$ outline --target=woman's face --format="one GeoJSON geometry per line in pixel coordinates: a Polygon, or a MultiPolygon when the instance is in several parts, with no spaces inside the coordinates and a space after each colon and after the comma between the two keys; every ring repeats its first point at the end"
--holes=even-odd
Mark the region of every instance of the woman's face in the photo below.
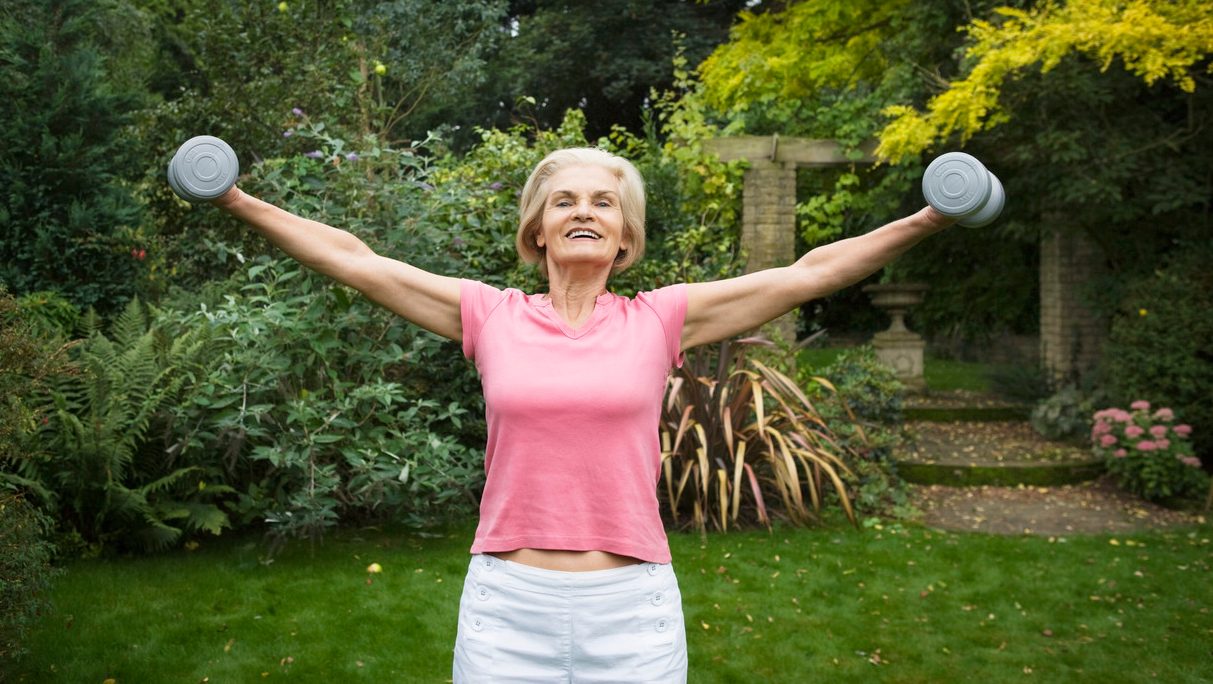
{"type": "Polygon", "coordinates": [[[600,166],[570,166],[561,170],[549,178],[547,184],[548,192],[543,211],[540,230],[536,240],[538,246],[546,250],[549,268],[578,265],[602,265],[610,269],[620,250],[628,250],[630,246],[624,235],[624,223],[620,200],[618,180],[612,172],[600,166]]]}

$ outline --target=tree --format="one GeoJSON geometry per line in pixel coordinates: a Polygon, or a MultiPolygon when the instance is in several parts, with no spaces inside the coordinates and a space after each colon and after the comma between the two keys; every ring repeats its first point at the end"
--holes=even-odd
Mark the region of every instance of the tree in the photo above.
{"type": "Polygon", "coordinates": [[[687,57],[697,63],[727,36],[727,31],[735,16],[747,3],[742,0],[663,0],[659,2],[636,0],[607,0],[591,3],[568,0],[519,0],[511,1],[499,57],[488,67],[492,76],[479,102],[473,123],[505,128],[523,118],[551,129],[559,125],[567,109],[580,109],[585,115],[590,140],[608,134],[615,124],[637,131],[641,126],[641,117],[653,89],[662,90],[674,85],[674,59],[680,45],[687,57]]]}
{"type": "Polygon", "coordinates": [[[129,183],[140,169],[130,147],[124,143],[123,129],[143,100],[133,77],[115,81],[106,77],[111,61],[99,46],[99,36],[121,7],[112,3],[97,3],[80,0],[17,0],[6,5],[0,16],[0,121],[0,212],[0,279],[15,295],[43,289],[61,292],[80,307],[95,306],[103,312],[119,310],[134,294],[142,277],[140,224],[142,209],[129,183]]]}
{"type": "MultiPolygon", "coordinates": [[[[744,17],[728,42],[700,66],[706,96],[732,129],[837,138],[849,143],[876,137],[889,164],[843,178],[805,211],[817,233],[861,231],[921,201],[914,186],[926,156],[959,145],[987,160],[1005,182],[1010,200],[991,241],[960,232],[953,239],[966,243],[963,251],[929,241],[892,266],[904,276],[929,277],[934,285],[931,306],[951,299],[950,311],[916,310],[916,320],[930,319],[929,329],[944,330],[973,315],[966,302],[985,300],[1007,308],[1002,323],[1022,330],[1033,318],[1014,304],[1031,293],[1035,276],[1033,248],[1043,227],[1084,230],[1106,246],[1113,278],[1092,288],[1105,310],[1111,309],[1128,274],[1151,269],[1165,250],[1209,234],[1210,137],[1204,134],[1213,112],[1206,83],[1213,31],[1205,2],[1087,0],[1016,2],[1002,8],[991,2],[837,2],[821,0],[794,4],[781,13],[744,17]],[[975,264],[1000,264],[998,280],[982,276],[975,264]]],[[[998,327],[983,317],[972,333],[998,327]]]]}
{"type": "Polygon", "coordinates": [[[1047,74],[1068,58],[1078,55],[1098,62],[1100,72],[1107,72],[1118,60],[1126,71],[1141,78],[1148,86],[1166,80],[1185,93],[1194,93],[1198,79],[1207,81],[1203,74],[1213,73],[1213,19],[1207,2],[1196,0],[1071,0],[1040,3],[1029,11],[1000,7],[995,13],[1003,22],[975,20],[966,29],[973,41],[966,49],[966,59],[971,63],[964,78],[948,83],[946,88],[929,101],[926,114],[904,105],[892,106],[885,112],[894,118],[881,133],[880,155],[895,161],[929,147],[935,141],[957,133],[962,142],[978,132],[1012,120],[1011,113],[998,103],[1003,83],[1034,67],[1047,74]]]}

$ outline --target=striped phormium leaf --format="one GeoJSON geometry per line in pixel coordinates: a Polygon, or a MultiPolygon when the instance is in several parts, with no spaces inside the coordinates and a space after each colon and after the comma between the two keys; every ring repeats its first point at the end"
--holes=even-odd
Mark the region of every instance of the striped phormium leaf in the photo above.
{"type": "MultiPolygon", "coordinates": [[[[803,526],[818,520],[829,489],[842,510],[854,524],[856,518],[843,477],[851,475],[845,461],[856,456],[841,443],[796,381],[757,360],[746,358],[745,348],[763,341],[750,339],[720,343],[714,354],[699,350],[669,379],[660,428],[664,503],[674,524],[702,531],[759,525],[770,526],[774,517],[803,526]]],[[[814,378],[823,388],[834,391],[828,380],[814,378]]]]}

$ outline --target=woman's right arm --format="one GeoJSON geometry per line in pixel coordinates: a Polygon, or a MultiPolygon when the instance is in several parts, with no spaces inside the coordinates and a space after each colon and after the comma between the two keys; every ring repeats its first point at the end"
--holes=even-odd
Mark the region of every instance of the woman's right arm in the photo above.
{"type": "Polygon", "coordinates": [[[456,341],[461,340],[460,284],[458,279],[430,273],[397,260],[378,255],[351,233],[311,220],[302,218],[233,188],[212,203],[255,229],[288,255],[307,267],[356,289],[368,298],[422,328],[456,341]]]}

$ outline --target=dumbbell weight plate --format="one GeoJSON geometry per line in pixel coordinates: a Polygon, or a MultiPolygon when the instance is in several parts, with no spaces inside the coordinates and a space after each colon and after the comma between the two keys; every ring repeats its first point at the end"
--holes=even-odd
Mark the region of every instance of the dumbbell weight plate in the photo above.
{"type": "Polygon", "coordinates": [[[189,201],[198,202],[213,200],[223,195],[235,182],[239,169],[238,160],[232,148],[219,138],[204,135],[192,138],[180,147],[170,162],[167,175],[170,185],[179,196],[189,201]]]}
{"type": "Polygon", "coordinates": [[[1003,186],[997,177],[992,173],[988,173],[991,185],[991,189],[988,200],[976,213],[960,220],[960,224],[966,227],[977,228],[983,227],[993,222],[1000,214],[1005,203],[1005,196],[1003,186]]]}
{"type": "Polygon", "coordinates": [[[992,188],[991,175],[976,158],[961,152],[950,152],[940,156],[930,163],[923,177],[923,193],[928,203],[941,213],[950,217],[963,217],[988,204],[992,188]]]}

